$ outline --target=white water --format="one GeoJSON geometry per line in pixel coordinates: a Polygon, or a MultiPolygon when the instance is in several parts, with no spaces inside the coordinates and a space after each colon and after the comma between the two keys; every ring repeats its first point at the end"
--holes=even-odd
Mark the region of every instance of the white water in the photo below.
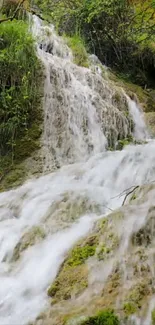
{"type": "Polygon", "coordinates": [[[105,151],[106,146],[113,147],[116,145],[117,141],[132,135],[131,117],[134,120],[136,129],[141,138],[146,138],[146,130],[144,125],[142,129],[142,121],[139,125],[137,116],[141,117],[140,111],[136,105],[134,111],[132,100],[126,96],[123,90],[117,87],[109,81],[105,73],[105,79],[102,78],[102,69],[92,64],[90,69],[77,66],[73,62],[73,57],[71,52],[64,41],[55,34],[53,27],[42,26],[40,20],[34,16],[33,34],[38,38],[38,54],[42,61],[45,67],[45,84],[44,107],[45,111],[43,143],[43,148],[44,170],[49,171],[66,164],[88,159],[91,155],[105,151]]]}
{"type": "MultiPolygon", "coordinates": [[[[88,69],[78,67],[73,64],[71,53],[64,43],[56,36],[51,28],[46,28],[42,31],[45,38],[45,29],[49,37],[50,32],[50,44],[54,41],[52,54],[44,52],[47,47],[47,38],[42,49],[38,49],[38,54],[44,63],[46,71],[44,108],[45,106],[45,127],[43,140],[45,160],[45,170],[47,171],[53,168],[54,163],[61,165],[76,161],[74,164],[64,166],[58,171],[28,182],[18,189],[0,194],[0,260],[1,264],[0,273],[0,325],[23,325],[33,320],[45,307],[48,303],[46,292],[49,284],[51,284],[69,248],[80,238],[91,230],[96,219],[109,212],[109,208],[114,209],[122,205],[123,197],[118,197],[119,194],[131,186],[144,184],[155,179],[155,145],[153,141],[145,145],[133,146],[126,147],[123,151],[105,152],[106,139],[111,129],[118,133],[128,134],[130,128],[129,121],[123,114],[111,101],[115,90],[107,80],[103,81],[100,75],[95,75],[88,69]],[[32,231],[35,225],[44,231],[45,236],[21,252],[20,258],[16,260],[13,258],[16,246],[28,232],[32,231]],[[79,207],[82,202],[86,202],[86,210],[75,215],[74,206],[75,201],[79,207]],[[84,120],[86,124],[87,136],[84,135],[80,125],[84,120]],[[63,120],[55,125],[58,111],[63,120]],[[51,70],[52,68],[52,77],[57,76],[54,82],[50,83],[51,70]],[[60,146],[58,146],[58,137],[62,137],[60,146]],[[97,97],[93,104],[91,99],[97,97]],[[55,159],[51,156],[54,151],[55,159]],[[63,78],[66,72],[66,80],[63,78]],[[89,86],[89,81],[93,86],[89,86]],[[106,124],[105,133],[103,132],[106,124]],[[63,118],[67,115],[67,119],[63,118]],[[116,129],[120,126],[120,130],[116,129]]],[[[132,112],[136,126],[135,131],[140,139],[144,139],[147,133],[142,121],[141,114],[136,105],[132,112]]],[[[37,19],[35,23],[33,32],[41,37],[41,26],[37,19]]],[[[123,106],[126,96],[120,91],[123,106]]]]}
{"type": "Polygon", "coordinates": [[[145,140],[149,138],[149,135],[147,130],[146,127],[143,116],[143,113],[141,109],[137,103],[129,98],[128,97],[129,106],[129,110],[132,117],[135,123],[135,125],[134,136],[136,140],[145,140]]]}

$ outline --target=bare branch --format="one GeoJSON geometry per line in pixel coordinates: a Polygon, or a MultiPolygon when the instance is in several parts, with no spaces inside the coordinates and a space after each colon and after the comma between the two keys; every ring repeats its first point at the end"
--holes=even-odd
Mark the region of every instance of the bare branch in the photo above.
{"type": "Polygon", "coordinates": [[[130,191],[126,194],[122,204],[122,207],[124,205],[126,200],[128,196],[132,193],[138,188],[139,188],[139,184],[138,186],[136,186],[130,191]]]}
{"type": "Polygon", "coordinates": [[[6,21],[12,21],[15,17],[17,13],[21,7],[25,0],[21,0],[18,4],[12,16],[5,18],[1,19],[0,22],[1,23],[5,22],[6,21]]]}

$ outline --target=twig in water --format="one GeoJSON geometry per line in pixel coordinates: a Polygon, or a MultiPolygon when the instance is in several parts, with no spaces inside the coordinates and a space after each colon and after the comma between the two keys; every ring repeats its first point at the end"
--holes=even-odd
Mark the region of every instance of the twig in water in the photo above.
{"type": "Polygon", "coordinates": [[[128,196],[129,195],[135,191],[135,190],[141,186],[138,185],[136,186],[130,191],[126,194],[122,204],[123,207],[128,196]]]}

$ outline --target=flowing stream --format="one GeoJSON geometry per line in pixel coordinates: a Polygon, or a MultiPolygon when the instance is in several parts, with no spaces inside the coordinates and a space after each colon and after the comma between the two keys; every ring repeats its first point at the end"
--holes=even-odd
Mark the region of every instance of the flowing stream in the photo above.
{"type": "Polygon", "coordinates": [[[146,140],[148,135],[141,111],[137,104],[125,95],[123,91],[113,86],[107,78],[102,78],[100,69],[96,69],[94,65],[89,69],[76,66],[73,61],[73,55],[63,40],[56,35],[52,27],[41,26],[39,19],[34,16],[33,34],[39,38],[38,49],[38,54],[45,67],[45,79],[44,108],[45,112],[44,131],[42,139],[42,159],[44,159],[44,175],[37,179],[30,180],[19,188],[0,194],[0,299],[0,325],[24,325],[33,320],[48,304],[47,289],[54,279],[68,251],[78,240],[89,232],[98,218],[121,206],[124,198],[117,196],[129,187],[147,183],[155,179],[155,143],[153,139],[146,144],[125,147],[122,151],[106,151],[107,146],[110,146],[118,140],[131,134],[138,140],[146,140]],[[134,122],[134,131],[131,122],[132,118],[134,122]],[[54,171],[56,167],[62,167],[58,170],[54,171]],[[124,110],[130,113],[125,115],[124,110]]]}

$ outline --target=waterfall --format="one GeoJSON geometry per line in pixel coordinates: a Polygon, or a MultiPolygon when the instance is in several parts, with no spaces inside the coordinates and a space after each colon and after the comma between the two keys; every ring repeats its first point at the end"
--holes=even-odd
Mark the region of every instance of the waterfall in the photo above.
{"type": "MultiPolygon", "coordinates": [[[[55,278],[60,266],[64,260],[69,249],[81,238],[87,235],[93,228],[95,221],[121,206],[125,195],[119,197],[119,194],[133,186],[146,184],[155,179],[155,144],[153,140],[146,144],[136,146],[132,145],[126,147],[121,151],[106,151],[107,146],[112,146],[120,139],[134,133],[136,139],[145,140],[148,136],[141,112],[137,104],[128,98],[124,92],[107,79],[103,79],[99,69],[78,67],[74,63],[71,51],[62,39],[55,34],[53,27],[42,26],[39,20],[34,16],[33,33],[39,38],[38,45],[38,55],[44,64],[45,70],[44,113],[44,133],[42,139],[42,149],[44,161],[44,169],[47,173],[57,167],[62,167],[58,170],[44,175],[37,179],[30,180],[19,188],[0,194],[0,278],[1,282],[0,291],[0,325],[9,325],[16,324],[25,325],[34,320],[49,304],[47,293],[47,288],[55,278]],[[134,131],[132,127],[132,118],[134,122],[134,131]]],[[[126,225],[126,247],[128,246],[130,236],[133,231],[136,215],[135,213],[126,225]]],[[[150,198],[148,198],[147,207],[151,204],[155,190],[150,198]]],[[[140,222],[141,217],[137,206],[137,214],[140,222]]],[[[142,223],[144,219],[142,214],[142,223]]]]}
{"type": "Polygon", "coordinates": [[[44,123],[43,148],[44,170],[49,171],[66,164],[88,159],[91,155],[105,151],[106,147],[113,148],[117,141],[132,135],[132,119],[135,123],[136,129],[139,129],[137,123],[138,115],[140,118],[140,112],[135,103],[137,114],[132,113],[134,110],[132,102],[125,93],[106,78],[102,79],[101,69],[97,69],[93,63],[89,69],[77,66],[73,62],[73,55],[63,39],[56,35],[53,26],[43,26],[40,20],[34,16],[34,21],[33,34],[38,38],[38,55],[45,67],[45,81],[44,110],[45,114],[44,123]]]}

